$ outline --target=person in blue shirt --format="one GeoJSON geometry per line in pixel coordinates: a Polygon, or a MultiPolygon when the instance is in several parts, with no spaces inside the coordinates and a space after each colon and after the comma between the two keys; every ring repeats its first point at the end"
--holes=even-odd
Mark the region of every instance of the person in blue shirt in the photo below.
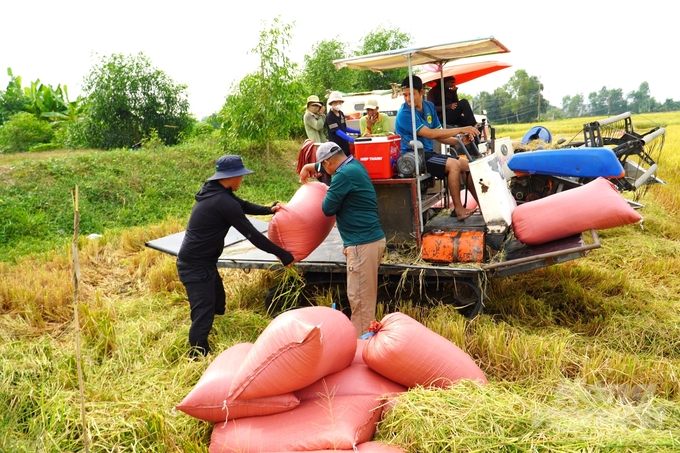
{"type": "Polygon", "coordinates": [[[341,109],[344,100],[340,92],[335,91],[330,93],[328,101],[330,108],[326,116],[325,126],[328,132],[328,141],[333,142],[340,146],[346,156],[350,156],[350,144],[355,140],[346,133],[350,133],[358,134],[361,132],[347,126],[345,116],[341,109]]]}
{"type": "MultiPolygon", "coordinates": [[[[422,80],[417,76],[413,76],[413,87],[410,86],[409,76],[402,81],[402,91],[405,103],[401,106],[397,114],[395,128],[397,134],[401,136],[401,153],[414,152],[409,143],[414,140],[413,136],[411,104],[415,105],[415,117],[417,138],[423,145],[428,172],[439,179],[447,178],[448,187],[454,206],[451,215],[463,220],[471,215],[475,210],[467,210],[463,205],[460,198],[461,182],[461,174],[469,175],[469,166],[467,160],[446,154],[434,153],[434,140],[454,146],[460,143],[454,138],[461,133],[471,140],[481,132],[472,126],[443,129],[439,120],[434,104],[424,99],[424,92],[422,80]]],[[[475,199],[477,199],[473,184],[469,184],[468,188],[475,199]]]]}
{"type": "Polygon", "coordinates": [[[343,242],[343,253],[346,258],[347,280],[347,294],[352,311],[351,320],[356,329],[358,337],[367,332],[370,324],[375,319],[378,285],[378,270],[386,245],[386,240],[378,215],[378,205],[376,193],[367,171],[363,164],[352,156],[345,156],[340,147],[332,142],[326,142],[317,148],[317,162],[304,165],[300,173],[300,182],[305,183],[320,172],[332,175],[331,184],[322,203],[322,210],[326,216],[336,215],[337,228],[343,242]]]}

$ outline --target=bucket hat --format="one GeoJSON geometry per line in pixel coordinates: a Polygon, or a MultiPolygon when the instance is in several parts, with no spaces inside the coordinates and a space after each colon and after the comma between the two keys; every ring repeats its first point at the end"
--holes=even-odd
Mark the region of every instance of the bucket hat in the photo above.
{"type": "Polygon", "coordinates": [[[341,93],[337,91],[334,91],[330,93],[328,100],[328,104],[332,104],[331,103],[336,101],[340,101],[344,103],[344,100],[341,93]]]}
{"type": "Polygon", "coordinates": [[[237,155],[226,155],[219,158],[215,163],[216,170],[215,174],[208,179],[209,181],[235,177],[253,173],[253,172],[245,167],[241,157],[237,155]]]}
{"type": "Polygon", "coordinates": [[[318,104],[319,106],[323,106],[317,95],[310,95],[307,99],[307,104],[305,105],[309,106],[311,104],[318,104]]]}

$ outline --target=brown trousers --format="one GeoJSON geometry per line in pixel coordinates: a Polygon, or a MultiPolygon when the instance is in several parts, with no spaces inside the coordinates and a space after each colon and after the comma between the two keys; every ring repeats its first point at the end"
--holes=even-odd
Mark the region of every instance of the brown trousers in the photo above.
{"type": "Polygon", "coordinates": [[[351,320],[356,329],[358,337],[367,332],[370,322],[375,319],[375,313],[377,300],[378,280],[378,269],[385,249],[386,241],[384,238],[371,243],[347,247],[343,249],[347,264],[347,294],[352,311],[351,320]]]}

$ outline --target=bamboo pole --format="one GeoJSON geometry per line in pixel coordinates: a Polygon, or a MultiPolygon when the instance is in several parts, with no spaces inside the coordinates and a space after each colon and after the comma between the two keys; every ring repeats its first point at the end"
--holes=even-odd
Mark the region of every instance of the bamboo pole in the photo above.
{"type": "Polygon", "coordinates": [[[78,186],[76,185],[72,195],[74,211],[74,235],[72,244],[73,266],[74,290],[74,316],[76,344],[76,357],[81,409],[81,420],[82,424],[84,448],[86,453],[89,453],[89,439],[87,427],[85,405],[80,341],[80,328],[79,321],[78,300],[80,276],[80,270],[78,258],[78,247],[79,225],[80,215],[78,205],[78,186]]]}

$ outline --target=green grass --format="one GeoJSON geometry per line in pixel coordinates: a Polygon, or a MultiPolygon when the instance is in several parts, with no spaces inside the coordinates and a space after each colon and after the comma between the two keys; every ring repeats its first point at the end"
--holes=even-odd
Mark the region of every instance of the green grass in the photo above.
{"type": "MultiPolygon", "coordinates": [[[[227,151],[209,141],[150,151],[60,152],[0,157],[2,206],[15,222],[32,227],[23,234],[7,234],[17,225],[0,220],[4,233],[0,246],[0,452],[47,452],[84,451],[77,375],[70,247],[73,215],[69,191],[77,183],[81,193],[82,236],[78,243],[82,276],[79,301],[86,413],[91,452],[207,452],[212,426],[172,409],[193,387],[210,360],[190,361],[186,343],[190,316],[183,287],[178,281],[173,258],[144,246],[145,242],[183,229],[196,191],[213,170],[211,162],[224,153],[239,152],[256,174],[246,177],[238,195],[262,203],[288,200],[298,185],[294,171],[299,143],[281,143],[270,156],[243,144],[227,151]],[[85,238],[92,231],[105,235],[96,241],[85,238]]],[[[642,200],[645,230],[633,225],[598,232],[603,246],[579,260],[490,282],[484,313],[473,321],[464,320],[450,305],[418,305],[407,297],[394,303],[403,311],[460,346],[480,365],[491,383],[485,387],[464,383],[448,391],[415,389],[407,393],[379,426],[375,437],[413,452],[424,453],[447,451],[480,452],[667,452],[680,450],[680,276],[680,196],[676,188],[680,180],[680,114],[654,116],[654,120],[668,128],[659,176],[671,184],[653,187],[642,200]]],[[[227,315],[217,317],[210,340],[216,352],[243,341],[255,341],[271,319],[263,303],[267,290],[286,274],[261,271],[222,270],[228,301],[227,315]]],[[[585,120],[549,123],[552,132],[576,134],[585,120]]],[[[525,125],[500,133],[518,139],[531,125],[525,125]]],[[[386,309],[378,306],[378,318],[386,309]]]]}
{"type": "Polygon", "coordinates": [[[80,231],[85,236],[111,229],[132,227],[157,223],[169,217],[186,219],[202,182],[214,173],[214,160],[226,153],[243,154],[246,165],[256,173],[247,177],[238,195],[256,202],[269,203],[276,200],[287,200],[297,188],[297,181],[293,178],[295,165],[283,159],[285,149],[289,156],[293,144],[283,143],[267,155],[249,145],[238,145],[225,152],[216,141],[206,140],[169,148],[163,147],[150,150],[118,150],[68,154],[56,152],[54,158],[44,152],[38,159],[26,153],[21,160],[15,155],[8,157],[6,165],[4,156],[0,156],[0,173],[3,177],[0,183],[0,206],[4,215],[0,219],[0,262],[14,261],[19,257],[40,252],[71,241],[73,226],[72,194],[77,184],[79,192],[81,216],[80,231]]]}

